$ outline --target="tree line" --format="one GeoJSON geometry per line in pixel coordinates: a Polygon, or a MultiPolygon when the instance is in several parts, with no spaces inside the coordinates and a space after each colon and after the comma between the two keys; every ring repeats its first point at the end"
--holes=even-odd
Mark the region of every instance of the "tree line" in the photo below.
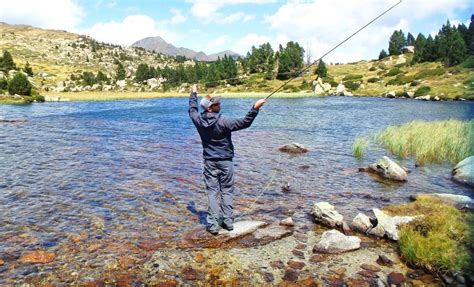
{"type": "Polygon", "coordinates": [[[468,28],[465,24],[453,25],[448,20],[434,37],[429,34],[427,38],[424,34],[419,33],[416,38],[409,32],[406,37],[402,30],[398,30],[394,31],[390,38],[389,42],[388,53],[384,50],[379,53],[379,60],[391,55],[398,55],[402,53],[402,48],[406,46],[414,46],[415,52],[412,60],[412,64],[416,63],[437,61],[441,61],[447,66],[452,66],[460,64],[470,56],[474,55],[474,15],[472,15],[468,28]]]}
{"type": "MultiPolygon", "coordinates": [[[[0,71],[5,75],[0,78],[0,93],[3,93],[6,89],[10,95],[32,96],[33,92],[33,88],[27,77],[28,76],[33,76],[33,71],[28,61],[23,68],[17,68],[17,66],[8,50],[4,50],[1,58],[0,56],[0,71]],[[11,70],[16,71],[14,76],[10,79],[8,79],[8,75],[11,70]]],[[[35,95],[37,101],[44,101],[44,98],[38,95],[35,95]]]]}

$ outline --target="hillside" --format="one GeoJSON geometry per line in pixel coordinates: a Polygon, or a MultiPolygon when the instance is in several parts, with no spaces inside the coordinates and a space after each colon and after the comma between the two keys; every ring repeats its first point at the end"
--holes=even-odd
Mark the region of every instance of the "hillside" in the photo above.
{"type": "MultiPolygon", "coordinates": [[[[81,99],[81,94],[92,92],[98,93],[109,92],[127,92],[131,93],[158,92],[187,93],[188,83],[179,83],[175,86],[166,86],[166,78],[153,78],[138,84],[134,80],[138,66],[142,63],[158,68],[176,69],[195,65],[195,61],[175,58],[140,48],[116,46],[99,42],[89,37],[61,31],[40,29],[29,26],[0,23],[0,50],[9,50],[18,68],[23,68],[28,61],[35,74],[29,79],[41,94],[64,98],[81,99]],[[99,84],[88,85],[84,79],[86,72],[96,74],[100,71],[105,74],[106,80],[99,84]],[[117,61],[123,65],[126,79],[117,81],[117,61]],[[73,97],[69,92],[75,92],[73,97]]],[[[328,76],[318,80],[319,84],[314,85],[317,77],[313,71],[295,79],[281,91],[290,93],[301,92],[319,95],[337,95],[413,97],[430,95],[432,100],[437,97],[441,99],[474,99],[474,70],[461,65],[447,68],[440,63],[432,62],[410,65],[412,54],[389,57],[382,60],[361,61],[356,63],[328,65],[328,76]]],[[[279,80],[267,80],[264,74],[244,74],[239,67],[237,86],[222,80],[217,84],[207,88],[206,92],[223,93],[249,93],[253,92],[268,93],[280,86],[284,82],[279,80]]],[[[11,77],[10,75],[0,72],[0,78],[11,77]]],[[[139,98],[139,93],[129,96],[139,98]]],[[[206,85],[202,79],[201,84],[206,85]]]]}

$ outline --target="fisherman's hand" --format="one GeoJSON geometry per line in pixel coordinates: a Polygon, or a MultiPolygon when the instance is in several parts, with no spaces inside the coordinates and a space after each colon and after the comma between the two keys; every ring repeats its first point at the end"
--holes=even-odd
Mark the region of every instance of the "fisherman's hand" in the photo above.
{"type": "Polygon", "coordinates": [[[197,85],[195,84],[194,83],[191,89],[191,93],[197,93],[197,85]]]}
{"type": "Polygon", "coordinates": [[[261,99],[257,101],[254,106],[256,109],[259,109],[267,102],[266,99],[261,99]]]}

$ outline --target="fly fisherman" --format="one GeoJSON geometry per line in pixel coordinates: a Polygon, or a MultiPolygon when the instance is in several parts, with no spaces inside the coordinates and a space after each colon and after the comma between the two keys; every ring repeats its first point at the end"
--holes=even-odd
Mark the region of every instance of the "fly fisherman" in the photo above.
{"type": "Polygon", "coordinates": [[[198,112],[197,86],[193,85],[191,91],[189,101],[189,115],[198,131],[202,142],[204,163],[203,172],[208,200],[207,231],[214,235],[218,234],[220,225],[225,229],[230,231],[233,230],[233,201],[234,181],[233,166],[234,148],[231,137],[232,132],[244,129],[250,127],[260,108],[266,103],[265,99],[258,100],[245,117],[236,119],[221,116],[220,111],[220,96],[212,97],[206,96],[200,101],[200,105],[205,110],[201,113],[198,112]]]}

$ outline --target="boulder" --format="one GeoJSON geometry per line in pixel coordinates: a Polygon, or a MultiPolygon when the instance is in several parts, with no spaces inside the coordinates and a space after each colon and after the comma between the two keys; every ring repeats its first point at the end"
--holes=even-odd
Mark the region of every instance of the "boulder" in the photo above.
{"type": "Polygon", "coordinates": [[[405,96],[409,98],[413,98],[415,93],[411,91],[409,91],[405,93],[405,96]]]}
{"type": "Polygon", "coordinates": [[[353,220],[351,224],[352,229],[363,233],[367,232],[371,227],[372,229],[372,225],[369,217],[362,213],[358,213],[354,219],[353,220]]]}
{"type": "Polygon", "coordinates": [[[291,144],[287,144],[279,148],[280,151],[292,154],[300,154],[305,153],[309,150],[306,147],[301,144],[297,143],[289,143],[291,144]]]}
{"type": "Polygon", "coordinates": [[[325,91],[323,87],[324,86],[321,86],[318,82],[315,86],[314,93],[317,95],[322,96],[320,95],[325,95],[325,91]]]}
{"type": "Polygon", "coordinates": [[[314,204],[313,208],[311,213],[313,214],[315,221],[330,227],[338,227],[342,226],[343,222],[343,216],[336,211],[333,205],[332,205],[327,202],[319,202],[314,204]]]}
{"type": "Polygon", "coordinates": [[[440,101],[440,98],[437,96],[436,96],[431,100],[434,101],[440,101]]]}
{"type": "Polygon", "coordinates": [[[413,200],[417,200],[418,196],[430,196],[435,197],[441,200],[446,203],[454,205],[458,208],[461,209],[466,209],[473,210],[474,208],[474,199],[470,198],[469,196],[452,194],[444,193],[434,193],[432,194],[418,194],[414,196],[409,197],[413,200]]]}
{"type": "Polygon", "coordinates": [[[121,88],[123,88],[127,86],[127,84],[125,80],[118,80],[116,83],[117,86],[121,88]]]}
{"type": "Polygon", "coordinates": [[[452,172],[453,180],[470,186],[474,186],[474,156],[471,156],[466,158],[457,164],[454,168],[452,172]]]}
{"type": "Polygon", "coordinates": [[[328,253],[340,253],[358,249],[361,241],[358,237],[354,236],[347,236],[336,230],[330,230],[323,233],[321,238],[319,242],[313,247],[313,252],[328,253]]]}
{"type": "Polygon", "coordinates": [[[281,220],[279,224],[283,226],[294,226],[294,223],[291,217],[287,217],[286,219],[282,220],[281,220]]]}
{"type": "Polygon", "coordinates": [[[396,93],[394,91],[391,91],[385,95],[387,96],[385,97],[390,98],[395,98],[396,97],[396,93]]]}
{"type": "Polygon", "coordinates": [[[336,89],[336,95],[343,95],[343,94],[346,89],[346,86],[345,88],[344,83],[343,85],[342,83],[338,85],[336,89]]]}
{"type": "Polygon", "coordinates": [[[399,237],[397,227],[392,217],[386,214],[382,211],[376,208],[372,210],[378,222],[377,227],[379,227],[379,226],[384,229],[385,233],[389,239],[396,241],[400,238],[399,237]]]}
{"type": "Polygon", "coordinates": [[[353,96],[353,93],[349,91],[345,90],[344,90],[342,94],[342,96],[353,96]]]}
{"type": "Polygon", "coordinates": [[[407,181],[407,174],[406,170],[401,167],[396,163],[386,156],[385,156],[375,164],[369,165],[368,169],[362,169],[363,171],[367,171],[375,173],[387,179],[398,181],[407,181]]]}
{"type": "Polygon", "coordinates": [[[417,100],[423,100],[428,101],[432,98],[431,97],[430,95],[424,95],[426,96],[421,96],[414,98],[417,100]]]}

